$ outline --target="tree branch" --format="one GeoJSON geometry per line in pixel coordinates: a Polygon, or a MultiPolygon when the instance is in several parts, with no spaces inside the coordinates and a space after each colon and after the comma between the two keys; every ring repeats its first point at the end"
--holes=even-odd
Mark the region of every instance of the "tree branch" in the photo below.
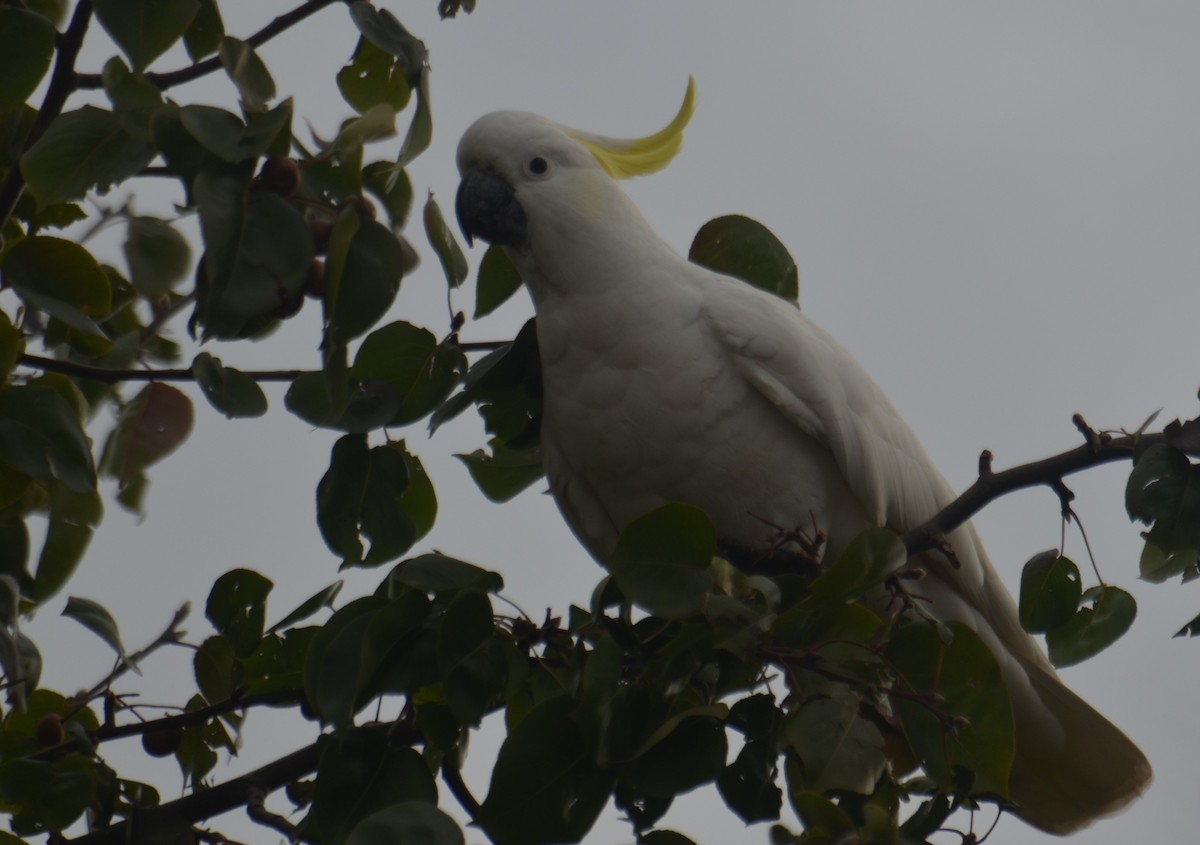
{"type": "MultiPolygon", "coordinates": [[[[308,0],[297,8],[276,18],[257,32],[244,40],[253,47],[258,47],[315,13],[336,2],[349,2],[349,0],[308,0]]],[[[212,56],[207,59],[173,71],[159,73],[155,72],[147,73],[144,78],[162,90],[191,81],[221,69],[222,64],[219,56],[212,56]]],[[[78,74],[78,87],[82,89],[93,89],[103,87],[101,74],[78,74]]]]}
{"type": "Polygon", "coordinates": [[[991,469],[991,454],[986,452],[980,458],[980,474],[976,481],[956,499],[929,520],[905,533],[901,538],[910,556],[946,545],[946,536],[965,523],[991,502],[1011,492],[1037,486],[1049,486],[1062,499],[1065,487],[1063,480],[1066,476],[1089,468],[1133,457],[1136,448],[1169,441],[1164,433],[1149,433],[1110,438],[1090,432],[1084,445],[1051,457],[997,472],[991,469]]]}
{"type": "MultiPolygon", "coordinates": [[[[191,368],[159,369],[125,369],[101,367],[29,354],[22,354],[18,360],[18,364],[40,370],[59,373],[76,378],[110,384],[129,381],[195,382],[197,377],[191,368]]],[[[302,370],[247,370],[242,373],[259,382],[290,382],[312,371],[302,370]]]]}
{"type": "Polygon", "coordinates": [[[242,776],[155,807],[139,808],[131,820],[117,823],[85,835],[64,841],[73,845],[119,845],[139,841],[139,830],[152,832],[155,828],[182,821],[190,825],[236,808],[249,805],[254,796],[267,794],[288,783],[312,773],[317,769],[319,755],[318,742],[309,745],[242,776]]]}
{"type": "MultiPolygon", "coordinates": [[[[26,151],[45,131],[61,112],[67,99],[78,87],[78,78],[74,67],[90,22],[92,11],[91,0],[79,0],[68,26],[57,41],[57,56],[48,87],[41,106],[28,134],[21,146],[22,152],[26,151]]],[[[9,170],[0,188],[0,229],[7,222],[20,198],[25,186],[25,181],[20,167],[13,165],[9,170]]]]}

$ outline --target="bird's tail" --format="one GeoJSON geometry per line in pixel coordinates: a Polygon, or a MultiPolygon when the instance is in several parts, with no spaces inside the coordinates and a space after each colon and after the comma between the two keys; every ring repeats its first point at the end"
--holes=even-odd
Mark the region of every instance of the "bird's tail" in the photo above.
{"type": "Polygon", "coordinates": [[[1065,835],[1123,808],[1140,795],[1152,780],[1151,765],[1136,745],[1119,729],[1064,685],[1052,671],[1037,665],[1026,665],[1031,689],[1063,728],[1063,742],[1053,751],[1036,740],[1037,730],[1022,730],[1021,707],[1013,707],[1017,717],[1017,752],[1011,776],[1011,799],[1018,804],[1017,815],[1030,824],[1052,834],[1065,835]]]}

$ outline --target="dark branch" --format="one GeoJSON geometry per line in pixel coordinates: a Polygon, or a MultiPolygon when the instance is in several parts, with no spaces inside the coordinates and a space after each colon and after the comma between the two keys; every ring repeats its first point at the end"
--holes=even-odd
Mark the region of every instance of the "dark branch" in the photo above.
{"type": "MultiPolygon", "coordinates": [[[[129,381],[158,381],[191,382],[196,381],[195,372],[190,368],[162,369],[124,369],[100,367],[28,354],[22,354],[17,362],[21,365],[44,371],[55,372],[82,379],[110,384],[129,381]]],[[[242,373],[259,382],[290,382],[311,371],[301,370],[247,370],[242,373]]]]}
{"type": "MultiPolygon", "coordinates": [[[[315,13],[336,2],[347,2],[347,0],[309,0],[297,8],[276,18],[257,32],[244,40],[252,46],[258,47],[315,13]]],[[[145,75],[147,80],[162,90],[197,79],[222,68],[219,56],[212,56],[207,59],[174,71],[160,73],[152,72],[145,75]]],[[[78,87],[84,89],[93,89],[102,87],[102,79],[100,74],[78,74],[78,87]]]]}
{"type": "MultiPolygon", "coordinates": [[[[48,87],[41,106],[28,135],[21,146],[22,152],[26,151],[45,131],[61,112],[67,99],[78,87],[75,64],[90,22],[92,11],[91,0],[79,0],[67,29],[57,40],[57,56],[48,87]]],[[[19,166],[11,166],[0,188],[0,228],[9,219],[25,187],[25,181],[19,166]]]]}
{"type": "MultiPolygon", "coordinates": [[[[172,716],[121,725],[103,725],[89,733],[90,740],[97,743],[110,740],[156,732],[202,725],[224,714],[248,709],[257,706],[274,706],[300,703],[303,699],[303,691],[298,690],[284,690],[250,696],[235,696],[202,708],[172,716]]],[[[52,761],[78,749],[73,739],[67,741],[33,755],[29,759],[52,761]]]]}
{"type": "Polygon", "coordinates": [[[255,795],[263,795],[314,772],[317,768],[319,752],[316,742],[240,777],[194,793],[156,807],[140,808],[132,823],[124,821],[76,838],[64,841],[76,845],[120,845],[132,841],[139,841],[138,828],[150,831],[163,825],[176,823],[180,820],[193,824],[236,808],[249,805],[255,795]]]}
{"type": "Polygon", "coordinates": [[[1044,459],[997,472],[991,470],[990,459],[980,462],[981,473],[975,483],[931,519],[904,534],[902,539],[910,556],[943,546],[946,536],[971,518],[991,502],[1011,492],[1037,486],[1048,486],[1056,493],[1064,507],[1069,507],[1071,494],[1062,480],[1068,475],[1099,465],[1132,458],[1136,447],[1166,442],[1165,435],[1157,433],[1114,438],[1085,433],[1086,443],[1072,450],[1044,459]]]}
{"type": "Polygon", "coordinates": [[[473,819],[477,818],[481,808],[480,804],[470,791],[462,778],[461,771],[446,758],[441,765],[441,775],[451,792],[462,807],[473,819]]]}

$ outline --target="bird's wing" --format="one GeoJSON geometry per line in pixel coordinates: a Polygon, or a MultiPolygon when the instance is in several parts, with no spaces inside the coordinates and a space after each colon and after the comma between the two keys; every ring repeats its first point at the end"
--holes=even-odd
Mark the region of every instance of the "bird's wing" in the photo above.
{"type": "Polygon", "coordinates": [[[903,532],[927,520],[954,497],[951,488],[934,467],[917,438],[874,381],[839,343],[788,303],[733,280],[715,277],[703,312],[708,327],[730,355],[743,378],[798,428],[827,447],[866,514],[876,523],[903,532]]]}

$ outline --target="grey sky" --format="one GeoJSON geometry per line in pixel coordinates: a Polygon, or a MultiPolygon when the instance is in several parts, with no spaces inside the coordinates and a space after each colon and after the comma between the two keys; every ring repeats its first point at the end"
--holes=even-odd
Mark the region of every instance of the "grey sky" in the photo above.
{"type": "MultiPolygon", "coordinates": [[[[1200,250],[1200,115],[1193,87],[1200,74],[1200,6],[1186,2],[916,3],[505,2],[481,0],[475,15],[438,23],[433,0],[387,6],[432,49],[435,144],[411,169],[419,201],[430,188],[448,210],[457,184],[453,152],[462,129],[488,110],[517,107],[608,135],[635,135],[656,129],[675,112],[689,73],[697,77],[697,111],[679,157],[667,170],[627,185],[652,225],[682,252],[701,223],[722,213],[743,212],[765,223],[788,245],[801,270],[801,305],[854,352],[892,398],[956,488],[971,483],[980,449],[990,448],[1001,468],[1076,446],[1070,415],[1080,411],[1094,427],[1134,427],[1161,406],[1160,422],[1196,411],[1196,268],[1200,250]]],[[[273,619],[338,576],[313,524],[313,491],[336,435],[312,430],[282,410],[282,390],[271,392],[273,411],[260,421],[227,423],[197,395],[197,429],[179,453],[152,470],[147,519],[140,524],[113,506],[70,593],[96,599],[118,614],[128,645],[149,641],[185,598],[195,603],[194,633],[203,632],[202,602],[215,575],[239,565],[259,569],[274,580],[273,619]]],[[[1190,716],[1200,644],[1169,637],[1200,609],[1200,591],[1136,581],[1139,539],[1123,512],[1124,468],[1109,468],[1070,483],[1104,577],[1136,594],[1140,612],[1131,634],[1098,658],[1062,673],[1069,684],[1140,743],[1156,769],[1156,783],[1135,808],[1076,837],[1080,842],[1187,841],[1195,835],[1194,762],[1200,744],[1190,716]]],[[[429,440],[420,426],[405,433],[439,488],[442,522],[422,544],[503,572],[509,597],[534,616],[585,600],[601,572],[569,535],[549,498],[534,491],[503,507],[484,502],[450,454],[483,444],[482,426],[470,415],[429,440]]],[[[355,36],[344,13],[335,7],[262,51],[283,94],[296,96],[296,113],[327,137],[349,113],[333,86],[333,72],[351,53],[355,36]]],[[[995,564],[1014,591],[1025,559],[1060,541],[1056,500],[1035,490],[995,504],[977,521],[995,564]]],[[[47,684],[69,691],[98,679],[108,655],[92,636],[57,616],[65,595],[46,607],[29,628],[45,652],[47,684]]],[[[283,332],[253,348],[210,349],[234,366],[316,366],[317,310],[311,303],[283,332]]],[[[710,791],[679,802],[665,821],[705,843],[768,841],[765,825],[746,832],[710,791]]],[[[417,225],[411,236],[425,257],[391,314],[445,332],[444,282],[417,225]]],[[[215,776],[230,776],[308,739],[275,713],[252,715],[250,749],[215,776]],[[273,749],[259,749],[260,730],[272,735],[273,749]]],[[[179,700],[191,658],[181,652],[156,656],[146,667],[146,701],[179,700]]],[[[532,311],[521,295],[495,316],[462,332],[470,340],[508,338],[532,311]]],[[[225,7],[230,34],[246,35],[290,4],[261,2],[225,7]]],[[[232,102],[231,85],[218,78],[177,92],[178,99],[232,102]]],[[[182,197],[155,184],[138,198],[139,210],[165,212],[182,197]]],[[[1008,818],[997,842],[1053,841],[1008,818]]],[[[628,841],[628,830],[610,815],[588,841],[628,841]]],[[[175,784],[174,762],[139,761],[144,776],[175,784]]],[[[93,70],[112,52],[96,27],[85,55],[93,70]]],[[[382,573],[350,574],[344,598],[372,588],[382,573]]],[[[1071,528],[1066,551],[1084,566],[1087,553],[1071,528]]],[[[118,262],[121,232],[112,232],[104,249],[118,262]]],[[[472,749],[486,763],[494,742],[484,737],[472,749]]],[[[482,796],[487,769],[475,768],[469,780],[482,796]]],[[[471,288],[455,295],[456,308],[471,311],[471,288]]],[[[394,141],[375,147],[379,158],[395,156],[394,141]]],[[[276,841],[261,829],[251,841],[276,841]]]]}

